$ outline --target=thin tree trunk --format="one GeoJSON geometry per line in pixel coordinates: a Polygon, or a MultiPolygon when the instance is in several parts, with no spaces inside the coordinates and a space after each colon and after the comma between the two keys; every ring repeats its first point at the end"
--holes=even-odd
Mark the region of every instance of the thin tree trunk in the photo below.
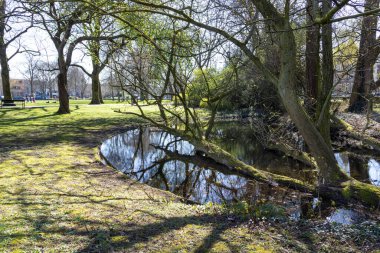
{"type": "Polygon", "coordinates": [[[99,82],[99,99],[101,104],[103,104],[104,103],[102,95],[102,89],[101,85],[102,87],[100,80],[99,82]]]}
{"type": "Polygon", "coordinates": [[[31,93],[31,95],[34,96],[33,93],[34,95],[33,79],[32,78],[30,81],[31,93]]]}

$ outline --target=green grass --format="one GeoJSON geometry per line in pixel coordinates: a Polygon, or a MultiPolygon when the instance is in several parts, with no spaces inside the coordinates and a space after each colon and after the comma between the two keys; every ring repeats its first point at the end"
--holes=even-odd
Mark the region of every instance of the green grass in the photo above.
{"type": "MultiPolygon", "coordinates": [[[[0,110],[0,185],[1,189],[0,208],[0,251],[10,252],[15,251],[74,252],[79,251],[131,251],[146,250],[159,252],[192,251],[198,248],[213,248],[206,243],[213,240],[215,232],[220,240],[233,236],[237,238],[245,230],[248,238],[229,240],[241,249],[256,241],[249,238],[247,228],[242,227],[231,232],[227,232],[228,227],[220,221],[226,217],[213,216],[198,210],[197,206],[189,206],[181,203],[175,195],[133,182],[123,175],[100,163],[97,154],[97,148],[102,141],[114,134],[122,132],[132,125],[142,123],[140,119],[113,112],[113,110],[125,107],[121,104],[109,104],[98,106],[72,104],[72,111],[71,115],[55,115],[57,107],[36,108],[23,110],[15,108],[0,110]]],[[[216,253],[221,248],[227,250],[230,246],[216,244],[216,253]]],[[[156,113],[155,107],[144,107],[147,112],[156,113]]],[[[132,111],[136,107],[127,107],[132,111]]]]}
{"type": "MultiPolygon", "coordinates": [[[[59,101],[57,100],[59,99],[55,100],[51,99],[53,100],[35,100],[35,103],[30,102],[26,102],[26,106],[28,107],[37,106],[58,106],[59,101]]],[[[70,99],[70,105],[86,105],[90,104],[91,99],[70,99]]],[[[114,100],[109,99],[105,99],[104,102],[106,104],[124,104],[124,102],[118,102],[117,99],[113,101],[114,100]]]]}
{"type": "MultiPolygon", "coordinates": [[[[26,102],[26,107],[30,107],[43,106],[47,107],[52,106],[58,106],[59,101],[57,100],[59,99],[55,100],[51,99],[53,100],[35,100],[35,103],[30,102],[26,102]]],[[[86,105],[90,104],[91,99],[70,99],[70,105],[86,105]]],[[[124,103],[130,104],[130,101],[125,101],[127,102],[121,101],[119,103],[117,99],[114,100],[110,99],[105,99],[103,100],[104,104],[126,104],[124,103]]],[[[146,104],[146,102],[144,101],[139,101],[140,104],[146,104]]]]}
{"type": "MultiPolygon", "coordinates": [[[[322,239],[305,240],[297,230],[278,225],[274,226],[261,225],[252,227],[249,221],[240,217],[230,220],[226,214],[200,206],[184,204],[173,194],[134,182],[111,168],[101,164],[98,155],[98,147],[102,141],[143,121],[138,118],[113,112],[114,109],[136,110],[136,108],[119,104],[109,104],[93,106],[71,102],[72,113],[68,115],[56,115],[57,107],[50,105],[44,108],[16,109],[0,109],[0,252],[177,252],[269,252],[286,250],[286,252],[313,252],[322,239]]],[[[348,247],[359,250],[361,246],[338,246],[343,244],[333,241],[328,245],[332,252],[344,251],[348,247]]],[[[155,107],[149,106],[144,109],[152,115],[157,112],[155,107]]]]}

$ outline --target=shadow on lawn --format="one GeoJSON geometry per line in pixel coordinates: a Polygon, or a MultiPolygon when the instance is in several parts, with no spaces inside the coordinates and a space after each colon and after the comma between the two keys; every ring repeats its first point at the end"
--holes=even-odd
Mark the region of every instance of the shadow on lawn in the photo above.
{"type": "MultiPolygon", "coordinates": [[[[45,241],[41,235],[45,234],[51,236],[58,235],[57,238],[68,238],[72,236],[77,236],[89,238],[89,243],[75,252],[97,252],[130,251],[135,251],[139,244],[146,244],[155,237],[178,230],[188,225],[205,226],[212,226],[212,231],[204,238],[201,244],[193,252],[207,252],[216,242],[223,241],[227,244],[232,252],[236,252],[233,246],[219,236],[225,231],[230,228],[235,227],[240,224],[235,222],[231,223],[226,222],[227,217],[222,216],[208,215],[166,218],[162,217],[162,221],[141,226],[132,221],[127,223],[118,223],[111,224],[95,220],[89,220],[81,217],[71,218],[62,218],[56,219],[49,214],[41,212],[36,216],[28,217],[28,213],[27,208],[22,208],[25,216],[20,219],[29,223],[32,229],[29,233],[4,234],[0,232],[0,241],[4,240],[17,238],[19,239],[32,237],[37,243],[45,241]],[[77,229],[63,226],[57,227],[57,223],[63,223],[76,224],[77,229]],[[113,241],[113,237],[122,237],[122,240],[113,241]]],[[[160,242],[161,246],[167,248],[171,243],[174,249],[175,246],[174,242],[170,242],[171,239],[176,240],[170,235],[162,238],[167,241],[160,242]]],[[[137,210],[146,215],[152,215],[142,210],[137,210]]],[[[54,244],[58,244],[65,243],[57,240],[54,244]]],[[[25,206],[31,206],[26,201],[25,206]]],[[[154,248],[154,243],[150,244],[154,248]]],[[[66,243],[70,243],[68,239],[66,243]]]]}
{"type": "MultiPolygon", "coordinates": [[[[7,133],[3,133],[0,144],[0,148],[6,148],[9,150],[19,149],[24,149],[52,144],[58,144],[64,142],[70,142],[92,148],[100,145],[102,141],[112,136],[126,131],[131,128],[131,123],[126,119],[118,118],[114,119],[96,118],[92,119],[92,118],[79,119],[71,122],[65,122],[59,121],[59,119],[34,125],[28,123],[38,118],[47,118],[55,116],[54,114],[53,114],[29,118],[31,119],[12,120],[4,119],[0,122],[0,127],[6,127],[8,126],[20,129],[22,131],[16,134],[11,131],[7,133]],[[25,131],[21,129],[25,127],[25,131]],[[13,126],[12,124],[18,124],[13,126]]],[[[136,125],[144,123],[144,121],[139,119],[133,119],[133,124],[136,125]]]]}
{"type": "MultiPolygon", "coordinates": [[[[126,218],[124,221],[116,220],[110,222],[108,217],[104,219],[90,219],[82,216],[68,215],[51,215],[56,211],[49,208],[50,203],[31,202],[29,198],[37,197],[42,194],[28,194],[26,189],[20,189],[16,195],[18,200],[8,204],[18,205],[23,216],[13,219],[10,223],[17,222],[29,226],[28,232],[6,233],[0,230],[0,244],[15,240],[32,239],[34,245],[42,245],[43,250],[52,250],[46,244],[46,236],[53,239],[50,243],[50,247],[65,244],[71,245],[73,238],[82,238],[82,247],[74,252],[132,252],[141,251],[143,246],[145,251],[159,251],[164,249],[172,251],[183,249],[194,252],[208,252],[218,243],[224,243],[223,251],[238,252],[245,246],[259,245],[262,241],[253,227],[249,239],[245,239],[241,233],[227,239],[224,234],[228,230],[243,225],[248,224],[247,220],[238,217],[232,218],[224,214],[199,214],[201,215],[166,217],[151,213],[145,210],[135,209],[131,214],[124,210],[126,218]],[[194,236],[192,231],[182,232],[178,231],[190,225],[196,227],[197,231],[203,227],[208,230],[203,234],[194,236]],[[155,221],[143,224],[135,217],[128,220],[128,214],[131,218],[135,212],[144,216],[148,216],[155,221]]],[[[292,252],[314,252],[318,251],[313,242],[304,233],[310,233],[310,227],[304,227],[302,232],[295,229],[281,228],[279,224],[272,235],[280,238],[276,243],[288,249],[292,249],[292,252]]],[[[61,205],[79,205],[94,204],[94,208],[105,206],[112,208],[116,212],[120,212],[120,206],[109,205],[108,201],[120,200],[127,201],[132,205],[135,199],[107,197],[100,201],[94,200],[92,196],[64,193],[57,194],[47,194],[43,196],[47,199],[58,198],[61,196],[70,197],[77,201],[64,201],[61,205]]]]}
{"type": "MultiPolygon", "coordinates": [[[[80,216],[60,215],[51,215],[56,211],[48,207],[52,204],[38,201],[34,202],[30,200],[42,194],[30,194],[26,188],[21,188],[16,192],[7,192],[15,198],[11,203],[0,203],[3,205],[17,205],[22,215],[9,221],[11,223],[17,222],[29,228],[27,232],[7,233],[0,230],[0,244],[4,244],[8,241],[21,240],[26,239],[34,241],[34,243],[43,245],[46,234],[50,238],[57,238],[52,242],[52,246],[70,242],[71,236],[87,238],[88,243],[76,252],[102,252],[123,251],[127,250],[132,251],[140,244],[147,243],[156,236],[163,236],[167,233],[175,233],[176,230],[183,228],[188,225],[205,226],[213,228],[211,232],[203,238],[201,245],[196,248],[195,252],[207,252],[217,241],[224,241],[220,236],[225,230],[241,224],[239,221],[229,222],[226,215],[213,215],[209,214],[189,216],[165,218],[147,211],[135,209],[134,213],[140,213],[146,216],[149,216],[158,221],[153,223],[143,225],[139,225],[132,220],[125,222],[116,221],[112,223],[84,218],[80,216]],[[116,237],[122,237],[122,240],[112,240],[116,237]]],[[[64,201],[63,205],[75,204],[84,205],[90,203],[96,206],[107,205],[107,208],[121,208],[116,206],[108,206],[108,201],[121,200],[128,200],[128,198],[118,198],[108,197],[99,202],[91,198],[99,196],[92,196],[73,194],[68,193],[46,194],[42,198],[51,200],[62,196],[69,197],[77,200],[68,202],[64,201]]],[[[161,241],[163,247],[167,247],[173,237],[169,235],[163,238],[168,241],[161,241]]],[[[231,251],[235,251],[234,247],[225,241],[231,251]]],[[[151,244],[155,248],[155,243],[151,244]]]]}
{"type": "MultiPolygon", "coordinates": [[[[156,236],[180,229],[188,225],[195,225],[199,226],[206,225],[212,227],[212,231],[203,240],[200,246],[198,246],[193,252],[208,252],[216,242],[223,241],[220,236],[226,229],[239,225],[236,222],[232,223],[226,223],[227,217],[211,215],[203,215],[199,216],[179,217],[166,218],[162,218],[162,222],[149,224],[142,226],[137,226],[130,230],[126,231],[107,231],[103,230],[97,231],[93,231],[94,235],[90,244],[81,249],[79,252],[93,252],[99,249],[100,244],[108,250],[120,250],[133,249],[134,246],[141,243],[147,243],[148,241],[156,236]],[[127,235],[128,240],[117,242],[113,242],[110,240],[112,236],[118,236],[120,235],[127,235]],[[104,245],[104,240],[106,240],[108,245],[104,245]],[[102,239],[103,243],[99,241],[100,237],[102,239]],[[104,238],[103,236],[110,238],[108,239],[104,238]]],[[[231,251],[234,252],[233,246],[229,245],[231,251]]],[[[149,213],[145,212],[145,214],[150,215],[149,213]]]]}
{"type": "MultiPolygon", "coordinates": [[[[255,238],[255,227],[249,234],[250,239],[243,239],[245,234],[238,233],[233,236],[225,237],[226,230],[248,225],[248,220],[238,216],[221,213],[173,216],[155,214],[136,206],[137,202],[144,208],[144,202],[157,202],[158,206],[163,204],[161,200],[137,196],[112,196],[112,188],[118,188],[119,183],[128,185],[132,182],[116,171],[103,170],[77,171],[78,175],[73,177],[84,178],[85,190],[93,189],[89,192],[73,191],[70,187],[66,189],[59,184],[60,179],[74,171],[76,167],[69,167],[64,170],[51,172],[58,176],[56,181],[47,181],[35,189],[22,185],[12,190],[1,189],[4,195],[0,202],[3,207],[17,208],[19,215],[2,222],[5,226],[27,227],[27,230],[11,232],[0,229],[0,245],[6,245],[10,242],[29,240],[28,244],[22,246],[28,248],[28,245],[41,245],[41,250],[51,250],[58,245],[78,245],[77,237],[82,245],[76,252],[136,252],[145,247],[150,251],[164,249],[172,251],[179,248],[197,252],[208,252],[218,243],[223,243],[224,248],[232,252],[239,252],[243,248],[251,244],[261,243],[260,238],[255,238]],[[102,179],[105,173],[107,174],[105,183],[113,185],[108,189],[99,188],[96,178],[102,179]],[[100,216],[90,211],[99,212],[100,216]],[[187,227],[185,231],[177,231],[187,227]],[[88,211],[82,212],[82,208],[88,211]]],[[[287,229],[275,230],[276,235],[280,234],[282,240],[286,234],[286,240],[277,242],[298,252],[304,251],[296,245],[289,245],[286,241],[297,241],[302,244],[311,252],[316,252],[312,242],[302,234],[310,227],[307,227],[301,234],[287,229]]],[[[31,173],[30,168],[25,168],[23,173],[31,173]]],[[[32,173],[31,176],[40,177],[44,175],[32,173]]],[[[140,187],[132,185],[128,187],[140,187]]]]}
{"type": "MultiPolygon", "coordinates": [[[[29,117],[20,118],[14,119],[12,118],[4,119],[0,122],[0,126],[5,126],[10,125],[16,123],[33,121],[35,120],[53,117],[60,115],[55,112],[53,113],[38,116],[34,116],[32,115],[29,117]]],[[[42,107],[38,107],[36,108],[16,109],[17,110],[22,113],[27,112],[31,112],[41,110],[47,113],[48,111],[46,108],[42,107]]],[[[11,111],[9,110],[5,110],[7,111],[2,111],[0,115],[1,118],[4,118],[8,111],[11,111]]],[[[77,105],[74,109],[71,110],[72,112],[80,109],[79,108],[77,105]]]]}

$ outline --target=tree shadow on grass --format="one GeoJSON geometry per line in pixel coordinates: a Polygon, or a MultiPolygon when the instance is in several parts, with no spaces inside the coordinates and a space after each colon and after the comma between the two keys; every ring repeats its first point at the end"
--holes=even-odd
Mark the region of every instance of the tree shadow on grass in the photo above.
{"type": "MultiPolygon", "coordinates": [[[[0,127],[5,127],[9,126],[10,127],[14,124],[24,122],[32,121],[40,119],[49,118],[54,116],[57,115],[53,113],[51,114],[47,114],[38,116],[34,116],[26,118],[15,118],[17,119],[12,118],[2,119],[2,121],[0,121],[0,127]]],[[[4,118],[7,112],[2,112],[2,116],[1,114],[0,117],[4,118]]],[[[32,109],[27,109],[30,110],[32,109]]]]}
{"type": "MultiPolygon", "coordinates": [[[[74,122],[67,123],[58,121],[34,125],[23,124],[25,125],[16,124],[18,128],[24,128],[26,129],[19,134],[14,134],[13,132],[3,133],[0,144],[0,148],[7,148],[8,150],[21,149],[27,149],[33,147],[37,147],[51,144],[55,144],[59,145],[60,143],[71,142],[74,144],[93,148],[100,145],[105,139],[117,134],[122,133],[132,128],[125,120],[113,120],[115,121],[104,119],[81,119],[74,122]]],[[[0,123],[0,127],[7,127],[8,124],[12,124],[12,122],[6,121],[0,123]]],[[[40,116],[40,118],[45,118],[54,116],[53,114],[49,115],[40,116]]],[[[136,121],[133,125],[136,125],[143,122],[136,121]]]]}
{"type": "MultiPolygon", "coordinates": [[[[225,215],[215,215],[209,214],[175,217],[168,218],[142,210],[136,210],[134,211],[151,217],[158,222],[141,225],[132,220],[128,221],[116,221],[113,223],[81,216],[64,215],[51,215],[56,212],[48,207],[52,204],[38,201],[32,203],[29,198],[38,197],[41,195],[28,193],[27,189],[23,188],[15,192],[8,193],[15,197],[13,203],[2,203],[0,204],[17,205],[20,211],[21,216],[15,218],[9,223],[19,222],[29,229],[12,233],[0,231],[0,244],[5,244],[10,241],[18,240],[22,241],[26,238],[35,244],[41,245],[46,249],[50,249],[44,245],[45,235],[49,235],[50,238],[62,238],[52,243],[52,247],[57,246],[54,244],[63,244],[62,237],[68,244],[72,243],[69,238],[73,236],[86,238],[87,244],[83,245],[77,252],[91,252],[134,251],[143,244],[154,248],[156,245],[151,240],[157,237],[162,238],[161,246],[170,248],[173,247],[171,240],[175,240],[173,233],[189,225],[211,227],[211,232],[204,237],[190,238],[194,240],[203,240],[203,242],[197,245],[195,252],[207,252],[217,242],[222,240],[220,236],[225,230],[240,224],[240,221],[230,223],[225,215]],[[120,237],[123,239],[113,240],[120,237]],[[71,224],[70,226],[61,224],[71,224]]],[[[91,196],[72,194],[76,201],[61,203],[65,205],[74,204],[82,204],[95,203],[91,196]]],[[[112,196],[101,201],[96,201],[95,207],[99,205],[107,205],[107,208],[119,208],[116,206],[109,206],[106,202],[116,200],[112,196]]],[[[71,196],[67,192],[64,196],[71,196]]],[[[53,193],[52,197],[56,197],[53,193]]]]}
{"type": "MultiPolygon", "coordinates": [[[[216,213],[193,215],[173,216],[169,217],[136,208],[132,213],[125,210],[125,220],[116,219],[111,222],[109,218],[103,219],[87,217],[79,212],[75,215],[57,215],[55,208],[51,209],[52,203],[29,200],[34,198],[48,200],[63,197],[72,197],[62,202],[61,205],[74,205],[78,207],[81,205],[94,204],[94,208],[104,208],[120,213],[120,206],[114,205],[107,202],[128,200],[128,203],[133,205],[133,201],[141,201],[134,199],[109,197],[104,195],[102,200],[96,200],[97,195],[73,194],[68,192],[46,193],[35,194],[28,192],[28,189],[22,187],[16,192],[8,192],[15,199],[10,203],[0,203],[4,205],[17,205],[21,215],[3,223],[7,226],[7,222],[12,224],[19,223],[30,229],[11,233],[0,230],[0,244],[6,244],[11,241],[18,240],[22,241],[27,238],[34,245],[39,245],[46,250],[52,250],[56,246],[66,244],[73,244],[73,238],[82,238],[83,244],[74,252],[138,252],[143,246],[145,251],[159,251],[164,249],[168,251],[176,251],[180,249],[196,252],[208,252],[220,243],[224,244],[223,249],[232,252],[238,252],[250,245],[256,245],[262,242],[259,238],[252,238],[257,235],[251,235],[249,240],[240,240],[243,234],[239,233],[231,237],[225,237],[226,231],[247,224],[247,220],[236,217],[230,220],[231,216],[216,213]],[[155,221],[147,223],[138,221],[147,215],[155,221]],[[54,238],[50,243],[46,245],[46,235],[50,238],[54,238]],[[140,213],[138,217],[133,216],[134,213],[140,213]],[[204,232],[198,234],[200,230],[204,232]],[[185,238],[181,237],[184,233],[185,238]]],[[[291,252],[317,252],[318,250],[310,239],[303,234],[310,231],[311,227],[303,227],[303,231],[289,230],[285,228],[276,230],[275,236],[282,234],[276,243],[291,252]]]]}
{"type": "MultiPolygon", "coordinates": [[[[55,112],[51,113],[38,116],[34,116],[22,118],[12,119],[14,118],[9,118],[4,120],[0,122],[0,126],[6,126],[17,123],[23,122],[27,122],[34,121],[40,119],[48,118],[60,115],[60,114],[59,114],[55,112]]],[[[38,110],[36,109],[41,110],[45,112],[48,112],[47,108],[39,107],[37,108],[32,108],[22,109],[31,112],[29,111],[38,110]]],[[[10,110],[2,112],[1,113],[0,117],[5,117],[6,113],[10,110]]],[[[79,107],[76,107],[73,111],[79,110],[79,107]]]]}
{"type": "MultiPolygon", "coordinates": [[[[220,240],[220,235],[227,229],[239,225],[236,223],[226,223],[227,217],[218,215],[209,215],[205,214],[200,216],[174,217],[164,219],[160,222],[137,227],[128,231],[95,231],[99,234],[107,234],[110,238],[123,234],[128,236],[128,240],[116,242],[109,241],[108,249],[117,250],[117,251],[130,249],[133,250],[136,245],[147,243],[154,237],[176,231],[189,225],[204,226],[211,226],[213,231],[203,238],[201,245],[195,248],[194,252],[208,252],[216,242],[220,240]]],[[[89,244],[82,248],[79,252],[92,252],[99,248],[100,243],[95,237],[89,244]]]]}

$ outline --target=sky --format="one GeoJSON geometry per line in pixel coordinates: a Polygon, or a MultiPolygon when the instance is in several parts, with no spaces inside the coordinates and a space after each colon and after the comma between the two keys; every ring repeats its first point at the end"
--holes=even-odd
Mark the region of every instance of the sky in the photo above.
{"type": "MultiPolygon", "coordinates": [[[[15,51],[19,44],[28,49],[34,51],[33,54],[36,59],[53,63],[56,61],[57,55],[55,47],[48,34],[44,31],[40,29],[36,28],[31,28],[27,33],[23,34],[21,38],[10,46],[6,52],[9,58],[15,51]]],[[[25,74],[27,66],[27,53],[19,53],[9,61],[10,73],[10,77],[13,79],[25,79],[25,74]]],[[[83,57],[83,53],[79,50],[75,50],[73,56],[73,63],[78,63],[84,66],[88,70],[90,67],[90,62],[88,57],[83,57]]]]}

